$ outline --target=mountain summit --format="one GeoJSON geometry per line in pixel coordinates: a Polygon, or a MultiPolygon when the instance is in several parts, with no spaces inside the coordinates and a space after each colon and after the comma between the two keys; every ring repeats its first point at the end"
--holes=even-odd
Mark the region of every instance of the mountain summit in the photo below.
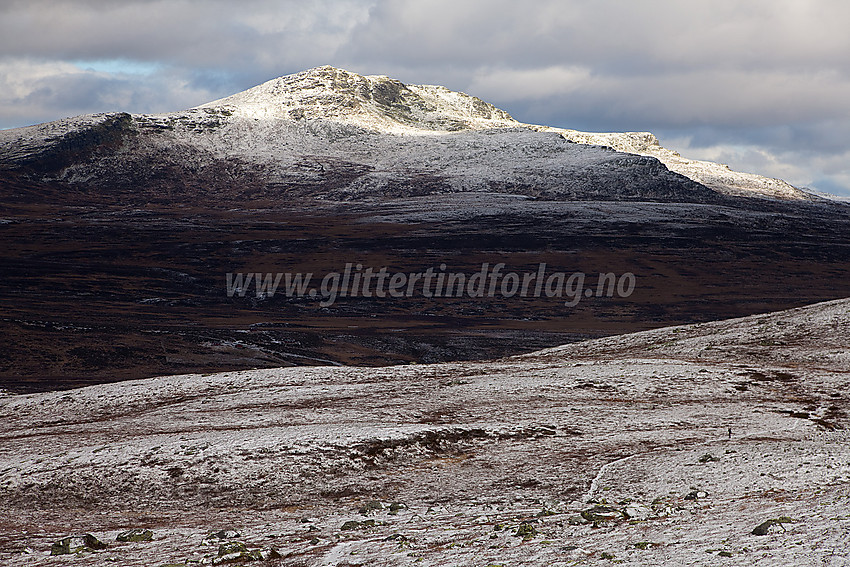
{"type": "Polygon", "coordinates": [[[292,75],[281,77],[228,97],[202,105],[198,108],[216,108],[232,110],[234,116],[262,119],[335,120],[362,127],[386,132],[409,133],[425,130],[440,131],[510,127],[518,124],[509,114],[478,98],[438,86],[420,85],[407,85],[385,76],[363,76],[329,66],[323,66],[292,75]]]}
{"type": "Polygon", "coordinates": [[[272,80],[234,95],[181,112],[150,115],[108,114],[82,116],[0,133],[0,169],[29,179],[119,193],[124,200],[148,202],[186,198],[225,202],[231,199],[261,198],[265,201],[296,198],[345,200],[465,192],[496,192],[559,200],[615,200],[716,203],[728,195],[809,200],[811,196],[779,180],[732,172],[726,166],[686,159],[662,147],[651,133],[589,133],[522,123],[482,99],[438,86],[407,85],[385,76],[365,76],[326,66],[272,80]]]}

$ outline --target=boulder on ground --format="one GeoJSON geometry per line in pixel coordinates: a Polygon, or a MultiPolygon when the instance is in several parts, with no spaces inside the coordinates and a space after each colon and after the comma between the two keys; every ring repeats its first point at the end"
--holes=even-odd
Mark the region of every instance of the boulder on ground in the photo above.
{"type": "Polygon", "coordinates": [[[120,542],[142,542],[151,541],[153,538],[153,532],[147,529],[139,528],[133,528],[135,529],[128,530],[118,534],[116,540],[120,542]]]}
{"type": "Polygon", "coordinates": [[[778,518],[770,519],[760,524],[753,529],[751,533],[758,536],[767,535],[779,531],[786,531],[782,524],[786,523],[790,523],[794,521],[791,517],[783,516],[778,518]]]}
{"type": "Polygon", "coordinates": [[[623,517],[621,511],[614,507],[601,505],[597,505],[590,509],[581,512],[581,516],[585,519],[591,522],[601,522],[619,519],[623,517]]]}
{"type": "Polygon", "coordinates": [[[60,555],[71,554],[101,550],[107,548],[106,544],[100,541],[94,536],[90,534],[66,537],[54,543],[51,547],[50,555],[60,555]]]}
{"type": "Polygon", "coordinates": [[[234,541],[219,545],[218,556],[212,560],[213,565],[217,565],[233,563],[241,563],[247,561],[264,561],[281,558],[281,555],[274,548],[264,549],[249,549],[243,542],[234,541]]]}

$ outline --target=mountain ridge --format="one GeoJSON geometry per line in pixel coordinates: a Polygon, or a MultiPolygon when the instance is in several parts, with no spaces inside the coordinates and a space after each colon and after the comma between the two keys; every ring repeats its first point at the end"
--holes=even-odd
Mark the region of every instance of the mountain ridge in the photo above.
{"type": "MultiPolygon", "coordinates": [[[[403,85],[386,77],[365,77],[327,68],[275,80],[239,95],[180,112],[144,115],[117,113],[81,116],[0,133],[0,195],[7,281],[0,296],[7,347],[0,363],[0,380],[17,391],[57,388],[115,379],[328,361],[362,365],[492,358],[592,337],[755,313],[850,295],[850,206],[825,200],[737,198],[677,173],[649,152],[675,159],[650,133],[593,134],[522,124],[473,97],[441,88],[403,85]],[[350,262],[415,274],[445,263],[450,273],[477,273],[485,262],[525,273],[544,263],[552,271],[587,273],[589,283],[608,273],[634,273],[641,284],[626,302],[596,297],[569,309],[547,297],[512,302],[503,297],[427,299],[416,294],[396,301],[354,296],[325,309],[308,297],[229,297],[224,286],[225,273],[337,273],[350,262]]],[[[699,169],[702,174],[732,175],[720,165],[699,169]]]]}
{"type": "Polygon", "coordinates": [[[504,111],[476,97],[433,85],[407,85],[383,75],[365,76],[326,66],[270,80],[250,89],[182,112],[141,115],[119,113],[83,116],[0,132],[0,168],[26,171],[47,181],[83,186],[117,186],[125,195],[179,189],[189,197],[237,186],[236,194],[274,199],[300,197],[338,200],[462,192],[516,193],[544,199],[589,200],[635,200],[712,203],[731,195],[789,200],[819,199],[780,180],[733,172],[722,165],[685,159],[660,145],[651,132],[590,133],[518,122],[504,111]]]}

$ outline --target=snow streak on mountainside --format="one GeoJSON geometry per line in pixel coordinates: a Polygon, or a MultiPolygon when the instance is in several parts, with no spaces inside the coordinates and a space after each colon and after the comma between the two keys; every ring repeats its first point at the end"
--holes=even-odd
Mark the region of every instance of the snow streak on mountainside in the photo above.
{"type": "Polygon", "coordinates": [[[362,76],[328,66],[272,80],[243,92],[183,112],[152,115],[90,115],[0,133],[0,168],[30,172],[46,178],[75,184],[106,185],[133,192],[163,186],[213,191],[236,185],[271,198],[298,196],[341,199],[478,191],[522,194],[548,199],[649,200],[683,202],[717,202],[719,193],[803,200],[811,196],[779,180],[732,172],[722,165],[688,160],[660,146],[656,138],[649,133],[595,134],[520,123],[505,112],[477,98],[436,86],[406,85],[384,76],[362,76]]]}

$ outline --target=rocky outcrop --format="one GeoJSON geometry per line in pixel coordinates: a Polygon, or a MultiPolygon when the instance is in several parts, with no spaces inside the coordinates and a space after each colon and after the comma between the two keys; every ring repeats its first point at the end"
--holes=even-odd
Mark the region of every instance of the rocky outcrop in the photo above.
{"type": "Polygon", "coordinates": [[[120,533],[116,538],[117,541],[122,542],[131,542],[135,543],[153,541],[153,533],[151,530],[140,528],[135,528],[120,533]]]}
{"type": "Polygon", "coordinates": [[[50,555],[61,555],[76,554],[101,550],[106,549],[106,545],[91,534],[85,534],[83,535],[66,537],[56,542],[51,546],[50,555]]]}

